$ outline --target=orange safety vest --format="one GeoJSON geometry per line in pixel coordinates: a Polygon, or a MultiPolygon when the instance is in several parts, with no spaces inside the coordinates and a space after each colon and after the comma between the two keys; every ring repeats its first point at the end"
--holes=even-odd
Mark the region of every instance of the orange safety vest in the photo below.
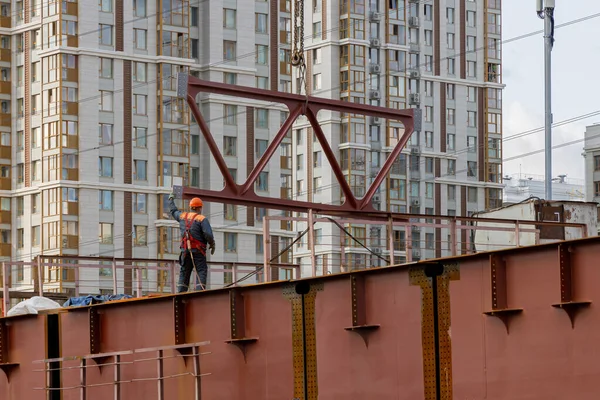
{"type": "Polygon", "coordinates": [[[183,219],[185,222],[185,230],[183,235],[181,239],[180,248],[189,250],[196,249],[200,251],[206,257],[206,244],[197,239],[192,236],[191,232],[191,228],[194,222],[202,222],[205,218],[204,216],[196,213],[190,212],[185,212],[180,215],[180,219],[183,219]],[[188,238],[192,249],[188,249],[187,242],[188,238]]]}

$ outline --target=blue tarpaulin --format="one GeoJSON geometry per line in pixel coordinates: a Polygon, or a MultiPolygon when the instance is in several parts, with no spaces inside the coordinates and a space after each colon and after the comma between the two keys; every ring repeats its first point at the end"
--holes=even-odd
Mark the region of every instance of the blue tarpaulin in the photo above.
{"type": "Polygon", "coordinates": [[[131,298],[134,296],[123,294],[119,294],[117,295],[92,295],[76,297],[72,297],[67,300],[63,305],[63,307],[78,306],[84,306],[92,304],[96,304],[105,302],[109,301],[125,299],[131,298]]]}

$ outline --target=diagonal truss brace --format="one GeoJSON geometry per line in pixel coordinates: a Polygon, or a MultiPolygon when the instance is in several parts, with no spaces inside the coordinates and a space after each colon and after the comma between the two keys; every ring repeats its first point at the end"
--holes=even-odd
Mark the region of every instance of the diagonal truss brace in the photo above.
{"type": "Polygon", "coordinates": [[[371,204],[371,199],[383,181],[413,132],[420,130],[421,120],[421,109],[397,110],[336,100],[287,93],[207,81],[182,73],[178,73],[178,97],[185,98],[225,181],[225,187],[220,191],[184,187],[184,197],[201,196],[204,200],[217,202],[269,208],[290,211],[304,212],[308,209],[333,215],[368,213],[388,215],[384,212],[376,211],[371,204]],[[243,184],[237,184],[230,173],[222,154],[196,102],[196,96],[202,92],[237,97],[287,105],[289,115],[272,141],[243,184]],[[344,203],[340,205],[333,205],[259,196],[254,192],[254,185],[259,175],[264,169],[297,119],[300,115],[305,115],[310,123],[345,197],[344,203]],[[403,134],[366,192],[363,198],[357,200],[345,178],[334,152],[329,144],[317,119],[317,113],[324,110],[378,117],[401,122],[405,129],[403,134]]]}

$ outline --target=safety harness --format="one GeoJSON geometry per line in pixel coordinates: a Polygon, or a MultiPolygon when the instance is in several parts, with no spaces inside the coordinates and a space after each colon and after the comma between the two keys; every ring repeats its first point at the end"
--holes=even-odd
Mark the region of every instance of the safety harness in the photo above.
{"type": "Polygon", "coordinates": [[[207,245],[199,240],[193,237],[191,233],[191,228],[194,222],[197,221],[201,223],[205,217],[202,215],[194,213],[186,213],[181,214],[181,218],[185,220],[185,230],[181,240],[180,247],[182,249],[187,249],[191,254],[192,249],[196,249],[200,251],[203,256],[206,256],[206,249],[207,245]]]}

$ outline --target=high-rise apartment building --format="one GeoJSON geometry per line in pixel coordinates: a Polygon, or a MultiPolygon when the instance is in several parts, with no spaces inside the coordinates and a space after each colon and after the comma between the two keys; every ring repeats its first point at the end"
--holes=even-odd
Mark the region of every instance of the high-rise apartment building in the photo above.
{"type": "MultiPolygon", "coordinates": [[[[142,258],[175,259],[179,252],[179,232],[176,223],[168,216],[167,199],[174,178],[181,177],[186,185],[216,190],[224,184],[184,100],[176,97],[177,72],[187,72],[205,79],[291,92],[290,45],[290,1],[136,0],[99,0],[61,1],[21,0],[0,2],[0,205],[0,257],[4,260],[30,260],[37,255],[94,255],[142,258]]],[[[211,95],[197,99],[234,175],[245,177],[287,115],[282,107],[211,95]]],[[[211,260],[262,262],[261,223],[266,210],[207,203],[204,209],[216,233],[217,250],[211,260]]],[[[291,195],[291,138],[282,147],[281,159],[273,161],[256,182],[257,193],[274,197],[291,195]]],[[[272,255],[293,239],[290,223],[272,227],[272,255]]],[[[109,287],[111,269],[87,271],[87,279],[109,287]]],[[[47,271],[46,279],[58,282],[72,279],[68,270],[47,271]]],[[[208,277],[214,281],[232,280],[228,273],[208,277]]],[[[287,253],[279,261],[292,261],[287,253]]],[[[148,275],[147,280],[161,280],[148,275]]]]}
{"type": "MultiPolygon", "coordinates": [[[[501,0],[305,0],[305,48],[307,52],[307,88],[310,95],[400,109],[418,107],[423,110],[422,131],[415,132],[374,199],[374,206],[382,210],[426,214],[468,216],[473,212],[500,206],[502,202],[501,142],[502,132],[501,0]]],[[[402,125],[396,122],[360,116],[320,113],[319,120],[330,143],[338,150],[342,168],[355,195],[362,196],[403,132],[402,125]]],[[[334,176],[324,164],[324,158],[308,123],[304,120],[294,126],[293,140],[296,145],[294,168],[295,191],[303,198],[325,203],[338,203],[343,199],[334,176]]],[[[325,266],[331,271],[342,265],[353,268],[383,264],[378,257],[367,252],[333,226],[323,223],[316,226],[315,237],[318,271],[325,266]]],[[[348,231],[368,246],[388,254],[390,236],[394,237],[395,262],[407,260],[405,229],[396,227],[390,235],[385,225],[348,225],[348,231]]],[[[444,256],[451,253],[447,228],[411,229],[412,260],[444,256]]],[[[310,264],[305,241],[300,243],[295,253],[305,267],[310,264]]],[[[464,230],[459,239],[462,246],[467,242],[464,230]]],[[[296,231],[303,231],[307,225],[300,223],[296,231]]],[[[296,90],[303,85],[295,81],[296,90]]]]}

